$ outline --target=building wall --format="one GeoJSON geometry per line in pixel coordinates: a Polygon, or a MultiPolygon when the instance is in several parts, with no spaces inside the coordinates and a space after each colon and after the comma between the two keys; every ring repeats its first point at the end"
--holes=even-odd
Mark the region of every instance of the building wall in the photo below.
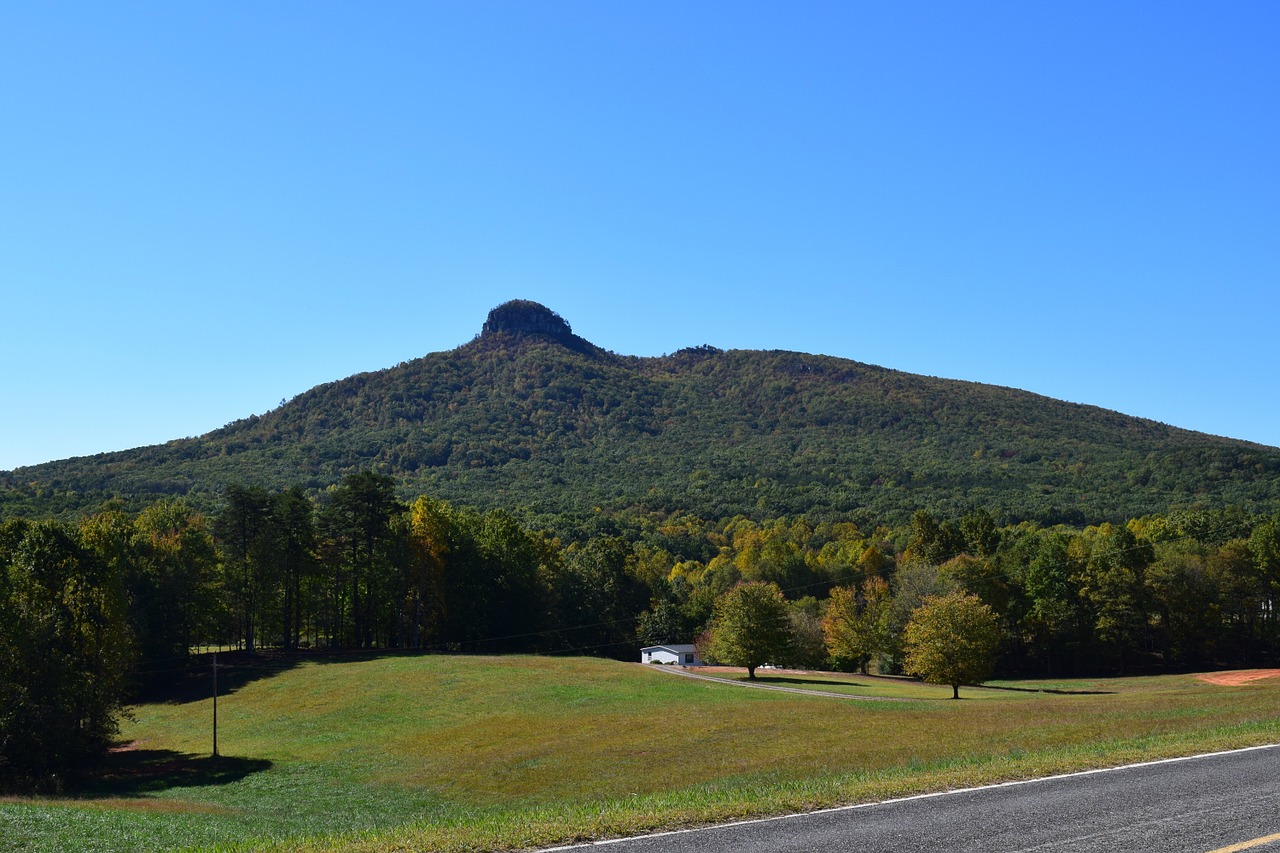
{"type": "Polygon", "coordinates": [[[676,654],[664,649],[657,649],[647,654],[649,659],[646,662],[652,663],[673,664],[682,662],[676,654]]]}
{"type": "Polygon", "coordinates": [[[642,662],[647,663],[675,664],[684,665],[702,665],[695,652],[687,653],[678,653],[664,649],[658,649],[651,652],[642,652],[642,662]],[[692,660],[686,660],[687,654],[692,656],[692,660]]]}

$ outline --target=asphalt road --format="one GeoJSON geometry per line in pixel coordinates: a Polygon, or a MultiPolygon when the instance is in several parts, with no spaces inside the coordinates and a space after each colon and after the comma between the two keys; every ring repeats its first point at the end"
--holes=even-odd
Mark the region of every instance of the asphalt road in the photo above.
{"type": "Polygon", "coordinates": [[[1124,851],[1152,851],[1158,853],[1234,853],[1241,850],[1280,851],[1280,747],[1275,746],[1068,776],[703,829],[558,849],[602,848],[610,853],[653,853],[739,851],[978,851],[982,853],[1124,851]]]}

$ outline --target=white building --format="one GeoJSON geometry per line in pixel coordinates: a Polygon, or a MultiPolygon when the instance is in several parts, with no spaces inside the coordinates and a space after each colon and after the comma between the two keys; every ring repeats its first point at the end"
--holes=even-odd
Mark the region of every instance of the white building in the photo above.
{"type": "Polygon", "coordinates": [[[704,664],[698,657],[695,646],[691,644],[673,644],[646,647],[641,649],[641,659],[644,664],[670,664],[686,666],[703,666],[704,664]]]}

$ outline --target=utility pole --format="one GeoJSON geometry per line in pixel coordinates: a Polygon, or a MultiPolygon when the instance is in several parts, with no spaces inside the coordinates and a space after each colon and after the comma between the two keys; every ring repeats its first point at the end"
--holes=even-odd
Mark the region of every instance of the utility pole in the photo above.
{"type": "Polygon", "coordinates": [[[213,744],[212,757],[218,757],[217,734],[217,653],[213,652],[213,744]]]}

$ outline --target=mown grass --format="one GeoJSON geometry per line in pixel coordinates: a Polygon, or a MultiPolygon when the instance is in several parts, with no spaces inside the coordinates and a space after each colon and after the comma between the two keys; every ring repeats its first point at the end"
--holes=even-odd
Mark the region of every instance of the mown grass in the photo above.
{"type": "MultiPolygon", "coordinates": [[[[29,851],[199,849],[489,850],[507,849],[830,805],[1280,740],[1280,679],[1224,688],[1183,676],[1072,682],[1010,682],[982,691],[983,701],[867,702],[787,694],[679,678],[631,665],[592,659],[428,656],[310,664],[245,684],[219,701],[221,763],[208,758],[210,701],[152,703],[136,708],[123,734],[139,748],[116,756],[112,778],[80,799],[0,802],[0,838],[5,849],[29,851]],[[1099,692],[1043,693],[1039,688],[1099,692]]],[[[842,677],[797,676],[799,682],[843,681],[842,677]]],[[[906,692],[922,686],[898,682],[883,686],[906,692]]]]}

